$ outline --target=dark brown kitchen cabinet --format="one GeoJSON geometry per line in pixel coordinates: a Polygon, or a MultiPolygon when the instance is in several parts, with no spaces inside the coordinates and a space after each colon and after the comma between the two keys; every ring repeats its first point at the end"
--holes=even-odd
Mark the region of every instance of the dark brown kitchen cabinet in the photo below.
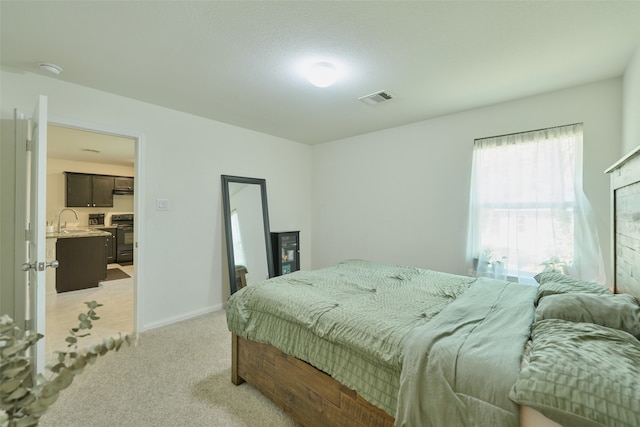
{"type": "Polygon", "coordinates": [[[65,172],[66,178],[66,207],[113,207],[114,176],[97,175],[68,172],[65,172]]]}
{"type": "Polygon", "coordinates": [[[104,227],[99,230],[110,232],[112,236],[107,236],[106,249],[107,263],[116,263],[116,233],[117,227],[104,227]]]}
{"type": "Polygon", "coordinates": [[[66,238],[58,239],[56,243],[56,257],[59,263],[56,273],[56,290],[58,293],[94,287],[97,287],[99,282],[105,279],[107,272],[106,237],[102,236],[94,236],[90,237],[66,238]]]}
{"type": "Polygon", "coordinates": [[[299,231],[289,231],[287,232],[271,232],[272,251],[274,266],[274,272],[275,276],[278,276],[300,270],[299,249],[299,231]]]}

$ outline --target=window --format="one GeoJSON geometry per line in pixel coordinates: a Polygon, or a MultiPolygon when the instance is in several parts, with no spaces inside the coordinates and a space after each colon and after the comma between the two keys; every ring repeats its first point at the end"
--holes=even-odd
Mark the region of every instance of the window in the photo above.
{"type": "Polygon", "coordinates": [[[468,260],[472,274],[534,284],[533,276],[543,270],[553,270],[588,280],[604,281],[603,264],[598,239],[589,204],[582,190],[582,123],[566,126],[476,140],[474,146],[471,189],[468,246],[468,260]]]}
{"type": "Polygon", "coordinates": [[[238,212],[234,209],[231,213],[231,222],[233,241],[233,249],[234,263],[237,265],[246,265],[246,258],[242,240],[240,227],[238,219],[238,212]]]}

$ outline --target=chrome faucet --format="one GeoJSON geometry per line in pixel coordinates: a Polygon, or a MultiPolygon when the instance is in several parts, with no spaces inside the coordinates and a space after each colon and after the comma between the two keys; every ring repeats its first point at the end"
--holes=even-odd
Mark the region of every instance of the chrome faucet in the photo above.
{"type": "Polygon", "coordinates": [[[71,211],[74,213],[76,221],[77,220],[79,219],[77,211],[71,208],[62,208],[57,214],[58,219],[57,222],[57,232],[60,233],[61,231],[61,214],[65,211],[71,211]]]}

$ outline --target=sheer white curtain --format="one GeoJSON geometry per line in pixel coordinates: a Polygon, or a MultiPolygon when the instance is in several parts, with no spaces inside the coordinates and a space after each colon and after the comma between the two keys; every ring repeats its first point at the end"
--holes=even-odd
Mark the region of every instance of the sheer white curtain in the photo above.
{"type": "Polygon", "coordinates": [[[471,274],[534,284],[533,276],[544,270],[553,270],[584,279],[605,283],[603,260],[590,205],[582,190],[582,123],[559,127],[503,136],[475,140],[473,158],[467,259],[471,274]]]}

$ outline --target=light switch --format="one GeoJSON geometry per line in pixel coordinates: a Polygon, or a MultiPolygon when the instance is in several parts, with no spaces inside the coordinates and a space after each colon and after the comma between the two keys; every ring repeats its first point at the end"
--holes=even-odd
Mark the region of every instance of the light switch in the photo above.
{"type": "Polygon", "coordinates": [[[167,199],[156,199],[156,210],[159,211],[168,211],[169,209],[169,200],[167,199]]]}

